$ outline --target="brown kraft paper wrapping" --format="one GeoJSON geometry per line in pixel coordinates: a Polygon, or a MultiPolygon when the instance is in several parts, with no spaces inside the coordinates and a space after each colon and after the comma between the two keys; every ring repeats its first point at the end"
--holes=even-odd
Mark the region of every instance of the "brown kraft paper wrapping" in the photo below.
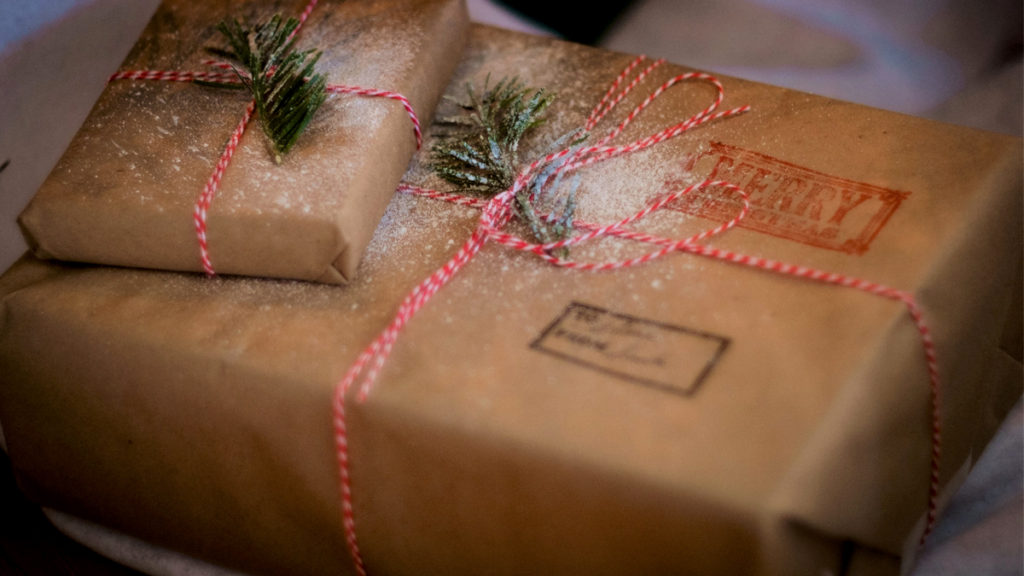
{"type": "MultiPolygon", "coordinates": [[[[38,257],[124,266],[190,271],[203,269],[192,212],[247,104],[249,93],[182,82],[143,80],[112,80],[59,163],[18,220],[30,245],[38,257]]],[[[207,235],[213,269],[218,273],[304,279],[339,284],[349,280],[416,146],[412,120],[397,100],[348,94],[331,94],[280,166],[275,164],[267,142],[254,117],[242,138],[208,212],[207,235]]],[[[425,126],[460,57],[469,24],[462,0],[326,0],[319,2],[299,32],[296,49],[318,48],[324,52],[317,66],[329,83],[391,91],[406,97],[425,126]]],[[[231,17],[259,23],[276,13],[298,17],[306,1],[188,2],[167,0],[162,4],[120,70],[216,71],[203,62],[213,57],[206,49],[227,46],[216,25],[231,17]]]]}
{"type": "MultiPolygon", "coordinates": [[[[911,566],[927,508],[931,442],[929,382],[920,336],[902,302],[689,254],[672,254],[641,266],[601,273],[560,269],[490,242],[405,327],[367,400],[347,402],[355,522],[362,553],[371,574],[894,574],[911,566]]],[[[25,258],[3,277],[0,340],[0,416],[20,485],[40,502],[214,562],[258,573],[350,573],[353,569],[344,544],[332,423],[332,394],[343,373],[391,319],[404,296],[451,257],[477,226],[479,210],[401,193],[391,201],[353,281],[345,286],[56,264],[25,258]]],[[[717,247],[867,279],[910,292],[919,303],[934,337],[942,386],[941,503],[953,493],[1021,391],[1020,311],[1010,308],[1020,287],[1021,141],[727,77],[725,106],[752,105],[748,114],[707,124],[655,147],[580,170],[580,220],[612,222],[689,183],[724,176],[750,191],[753,210],[741,226],[704,242],[717,247]]],[[[511,75],[558,92],[547,122],[524,146],[523,158],[533,158],[559,134],[580,124],[631,56],[477,26],[448,94],[462,96],[464,83],[511,75]]],[[[722,190],[706,189],[703,196],[676,203],[637,225],[651,233],[681,239],[725,221],[722,190]]],[[[686,82],[667,91],[615,141],[630,142],[693,115],[715,97],[708,83],[686,82]]],[[[578,260],[618,260],[651,248],[606,239],[570,252],[578,260]]],[[[666,64],[633,92],[595,133],[603,133],[660,83],[685,69],[666,64]]],[[[443,189],[420,154],[405,179],[411,183],[443,189]]]]}

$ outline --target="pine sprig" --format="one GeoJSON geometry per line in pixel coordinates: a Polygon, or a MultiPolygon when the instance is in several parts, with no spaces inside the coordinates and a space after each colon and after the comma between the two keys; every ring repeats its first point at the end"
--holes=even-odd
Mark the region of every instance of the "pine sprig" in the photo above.
{"type": "MultiPolygon", "coordinates": [[[[500,80],[493,88],[488,88],[489,76],[479,96],[470,84],[466,86],[468,102],[456,102],[464,113],[460,116],[440,119],[440,123],[450,130],[433,148],[433,170],[442,178],[468,192],[492,196],[510,188],[521,167],[518,155],[521,140],[531,130],[544,122],[544,114],[555,96],[544,90],[527,87],[516,78],[500,80]]],[[[578,179],[574,179],[567,193],[563,192],[561,199],[551,198],[555,190],[559,190],[563,174],[560,163],[547,166],[523,189],[516,194],[514,207],[517,215],[524,220],[538,242],[549,243],[566,238],[571,233],[578,179]]],[[[575,135],[567,135],[554,143],[561,146],[572,139],[576,145],[579,140],[575,135]]]]}
{"type": "Polygon", "coordinates": [[[555,97],[542,89],[535,90],[526,87],[517,79],[503,79],[491,89],[487,78],[482,95],[478,95],[470,84],[466,85],[468,102],[457,102],[465,114],[459,117],[442,119],[442,123],[460,128],[459,133],[434,146],[434,169],[441,177],[465,190],[488,195],[496,194],[512,185],[518,168],[518,151],[520,141],[529,130],[543,123],[543,114],[555,97]]]}
{"type": "Polygon", "coordinates": [[[318,50],[295,51],[292,34],[300,22],[294,18],[284,20],[276,14],[271,20],[251,28],[234,19],[220,23],[218,28],[228,40],[234,59],[238,61],[244,70],[235,69],[240,81],[252,94],[255,101],[258,120],[264,132],[270,140],[275,162],[280,163],[282,156],[290,150],[309,123],[316,111],[326,98],[326,77],[314,71],[321,54],[318,50]]]}

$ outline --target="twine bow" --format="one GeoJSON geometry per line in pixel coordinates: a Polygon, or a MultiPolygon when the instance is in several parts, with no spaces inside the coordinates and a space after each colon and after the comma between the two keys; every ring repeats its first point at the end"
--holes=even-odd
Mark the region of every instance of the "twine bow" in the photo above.
{"type": "MultiPolygon", "coordinates": [[[[658,87],[594,145],[563,150],[543,156],[524,168],[509,189],[487,200],[432,190],[403,183],[398,191],[481,209],[476,230],[449,261],[414,288],[403,300],[390,324],[364,349],[336,387],[334,397],[334,425],[346,543],[358,574],[366,575],[356,533],[345,408],[349,391],[358,384],[356,400],[361,403],[368,397],[404,326],[412,319],[419,310],[473,258],[488,241],[533,254],[552,265],[578,270],[607,271],[643,264],[673,252],[694,254],[805,280],[851,288],[903,303],[918,331],[930,380],[931,426],[930,478],[925,529],[918,543],[922,546],[936,523],[941,449],[940,405],[940,382],[934,344],[921,310],[912,294],[862,279],[706,246],[703,241],[733,228],[746,216],[750,208],[748,193],[731,183],[722,180],[700,182],[665,196],[636,213],[613,224],[603,226],[577,221],[574,226],[584,232],[566,239],[544,244],[533,243],[503,230],[515,214],[512,205],[515,194],[531,184],[545,167],[555,166],[550,173],[568,173],[611,158],[648,148],[709,122],[742,114],[750,109],[748,105],[717,112],[725,94],[722,84],[714,77],[697,71],[675,76],[658,87]],[[707,187],[741,195],[742,210],[731,220],[682,240],[655,236],[629,229],[630,225],[682,197],[707,187]],[[711,83],[718,93],[712,104],[690,118],[644,138],[622,145],[608,145],[652,102],[675,84],[693,80],[711,83]],[[579,262],[555,256],[559,249],[609,236],[654,245],[654,250],[630,259],[604,262],[579,262]]],[[[640,69],[647,59],[640,55],[621,72],[589,116],[581,131],[587,134],[663,61],[657,60],[640,69]]]]}

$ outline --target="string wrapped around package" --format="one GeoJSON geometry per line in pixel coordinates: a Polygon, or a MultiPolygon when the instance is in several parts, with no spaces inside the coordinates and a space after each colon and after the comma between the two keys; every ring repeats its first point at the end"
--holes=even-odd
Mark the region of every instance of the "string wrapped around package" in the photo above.
{"type": "MultiPolygon", "coordinates": [[[[647,149],[710,122],[732,118],[750,111],[749,105],[718,111],[724,97],[724,87],[715,77],[698,71],[674,76],[655,89],[619,123],[593,145],[568,147],[537,159],[521,170],[511,187],[488,200],[428,189],[403,182],[399,189],[403,193],[477,208],[481,211],[475,231],[450,260],[414,288],[401,303],[392,321],[361,353],[334,390],[334,422],[344,529],[350,554],[358,574],[367,574],[358,543],[349,451],[349,433],[345,409],[351,390],[356,387],[355,399],[361,403],[369,396],[405,325],[489,242],[532,254],[552,265],[587,272],[609,272],[644,264],[677,251],[808,281],[852,289],[903,303],[918,332],[929,378],[931,433],[930,473],[925,527],[918,544],[923,545],[936,523],[940,484],[939,479],[942,440],[941,421],[940,380],[934,342],[920,306],[911,293],[860,278],[716,248],[702,242],[735,228],[750,211],[749,195],[735,184],[721,180],[704,180],[671,193],[613,224],[605,225],[576,221],[577,235],[551,243],[534,243],[503,230],[515,215],[511,204],[517,193],[531,185],[545,167],[554,166],[541,186],[558,179],[551,174],[569,173],[612,158],[647,149]],[[630,229],[630,225],[688,195],[706,189],[716,189],[722,194],[737,194],[742,198],[740,211],[726,222],[683,239],[664,238],[630,229]],[[670,88],[689,80],[712,84],[718,95],[708,107],[689,118],[646,137],[619,146],[610,144],[635,118],[670,88]],[[599,262],[580,262],[555,255],[558,250],[605,237],[613,237],[652,245],[655,249],[631,259],[599,262]]],[[[613,82],[580,130],[587,135],[635,88],[663,63],[661,59],[642,67],[648,58],[641,56],[632,61],[613,82]]]]}
{"type": "MultiPolygon", "coordinates": [[[[254,114],[256,103],[253,99],[248,104],[241,119],[232,133],[213,171],[196,200],[193,211],[193,220],[203,271],[210,276],[215,275],[207,233],[208,212],[227,169],[243,135],[254,114]]],[[[126,80],[142,80],[184,82],[199,81],[218,84],[238,85],[242,83],[235,72],[208,72],[161,70],[124,70],[113,74],[109,81],[126,80]]],[[[391,99],[399,102],[411,120],[418,151],[422,144],[422,133],[419,119],[408,99],[400,93],[385,90],[337,84],[328,84],[326,90],[331,93],[391,99]]],[[[310,0],[298,18],[298,25],[288,37],[289,41],[299,32],[320,0],[310,0]]],[[[222,62],[208,60],[203,63],[220,70],[233,70],[232,66],[222,62]]]]}

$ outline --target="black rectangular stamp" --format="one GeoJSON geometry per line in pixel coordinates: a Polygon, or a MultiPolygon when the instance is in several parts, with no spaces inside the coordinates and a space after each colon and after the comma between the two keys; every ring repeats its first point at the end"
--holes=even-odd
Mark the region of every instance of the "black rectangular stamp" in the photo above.
{"type": "Polygon", "coordinates": [[[555,321],[550,324],[529,346],[534,349],[617,378],[688,396],[693,394],[707,377],[728,346],[729,338],[679,326],[639,318],[572,301],[555,321]]]}

